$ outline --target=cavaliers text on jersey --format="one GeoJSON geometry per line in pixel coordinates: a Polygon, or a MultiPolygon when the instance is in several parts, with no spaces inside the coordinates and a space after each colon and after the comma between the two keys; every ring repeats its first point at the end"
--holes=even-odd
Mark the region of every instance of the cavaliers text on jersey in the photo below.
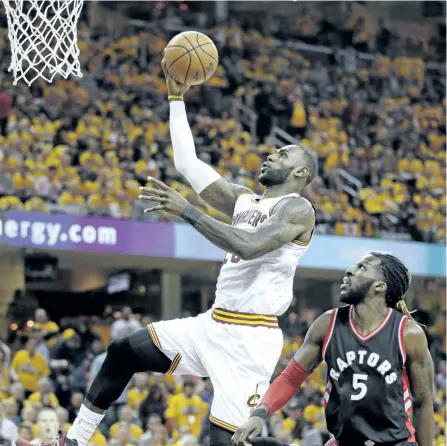
{"type": "Polygon", "coordinates": [[[381,324],[372,332],[366,336],[361,336],[353,321],[354,306],[345,306],[332,311],[329,328],[323,347],[322,355],[328,366],[327,388],[324,397],[324,403],[328,430],[335,436],[341,446],[393,444],[415,443],[414,430],[411,421],[411,400],[405,364],[406,357],[403,332],[407,317],[401,313],[390,308],[381,324]]]}
{"type": "MultiPolygon", "coordinates": [[[[252,260],[243,260],[230,253],[226,254],[217,282],[216,297],[214,308],[234,310],[249,313],[278,316],[284,313],[289,306],[293,296],[293,281],[299,260],[308,249],[310,243],[293,240],[278,249],[252,260]]],[[[276,205],[282,200],[300,196],[294,192],[288,195],[274,198],[263,198],[254,194],[244,194],[240,195],[235,205],[232,222],[233,226],[249,231],[264,223],[271,216],[276,205]]]]}

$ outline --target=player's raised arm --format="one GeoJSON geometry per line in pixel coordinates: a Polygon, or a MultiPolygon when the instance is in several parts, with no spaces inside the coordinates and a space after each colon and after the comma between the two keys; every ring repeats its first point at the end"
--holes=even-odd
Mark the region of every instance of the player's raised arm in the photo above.
{"type": "Polygon", "coordinates": [[[426,336],[421,327],[412,321],[408,320],[405,327],[404,336],[407,358],[407,366],[411,395],[413,399],[413,418],[415,430],[416,441],[419,446],[432,446],[434,437],[434,418],[433,403],[434,371],[433,362],[428,348],[426,336]]]}
{"type": "Polygon", "coordinates": [[[178,193],[161,182],[152,178],[148,178],[148,182],[152,182],[155,188],[140,188],[141,194],[140,199],[158,202],[160,204],[144,212],[163,210],[184,219],[216,246],[245,260],[251,260],[273,251],[301,236],[309,234],[309,238],[315,222],[315,213],[310,203],[302,197],[293,197],[283,200],[274,208],[273,215],[262,224],[251,230],[242,229],[217,221],[203,213],[190,204],[178,193]]]}
{"type": "Polygon", "coordinates": [[[253,412],[250,417],[233,435],[232,440],[234,446],[246,446],[246,441],[250,441],[260,434],[263,426],[264,420],[269,416],[286,405],[294,396],[298,391],[302,384],[312,372],[322,362],[322,353],[324,342],[329,326],[332,313],[333,310],[323,314],[312,324],[307,333],[303,344],[299,350],[295,353],[294,357],[281,375],[274,380],[261,400],[259,405],[253,412]]]}
{"type": "Polygon", "coordinates": [[[245,192],[252,193],[249,189],[229,183],[223,178],[210,166],[199,159],[197,157],[193,136],[187,119],[186,110],[183,100],[183,95],[189,88],[189,86],[181,84],[172,79],[166,71],[164,61],[162,61],[162,67],[165,74],[169,97],[170,105],[170,130],[171,138],[174,154],[174,163],[177,170],[186,178],[193,188],[201,197],[205,201],[210,205],[231,217],[238,195],[245,192]]]}

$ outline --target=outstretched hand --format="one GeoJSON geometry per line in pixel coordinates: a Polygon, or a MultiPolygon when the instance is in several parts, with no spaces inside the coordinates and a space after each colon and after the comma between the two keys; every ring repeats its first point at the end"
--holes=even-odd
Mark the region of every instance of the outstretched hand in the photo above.
{"type": "Polygon", "coordinates": [[[165,58],[163,58],[161,63],[162,69],[164,73],[166,81],[168,92],[169,95],[178,96],[183,96],[184,93],[189,90],[190,86],[190,85],[186,84],[182,84],[173,79],[169,73],[168,72],[166,66],[166,62],[165,58]]]}
{"type": "Polygon", "coordinates": [[[189,203],[187,201],[183,196],[162,182],[151,177],[146,178],[152,184],[153,188],[144,187],[140,187],[140,192],[139,199],[151,201],[159,204],[143,211],[146,213],[156,211],[164,211],[176,216],[181,216],[184,209],[189,203]]]}

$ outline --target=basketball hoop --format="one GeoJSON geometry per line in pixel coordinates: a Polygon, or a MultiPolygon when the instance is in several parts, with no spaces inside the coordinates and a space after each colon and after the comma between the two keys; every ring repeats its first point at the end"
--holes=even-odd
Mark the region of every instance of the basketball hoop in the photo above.
{"type": "Polygon", "coordinates": [[[77,43],[77,24],[82,8],[84,0],[2,0],[6,10],[8,26],[8,34],[11,46],[11,63],[9,69],[13,73],[15,86],[21,78],[30,86],[37,78],[41,77],[51,83],[55,75],[59,74],[66,79],[72,74],[78,77],[82,77],[79,59],[79,49],[77,43]]]}

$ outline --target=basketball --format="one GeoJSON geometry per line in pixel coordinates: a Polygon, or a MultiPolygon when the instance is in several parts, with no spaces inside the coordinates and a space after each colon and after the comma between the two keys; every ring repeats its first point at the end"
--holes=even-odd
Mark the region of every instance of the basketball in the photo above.
{"type": "Polygon", "coordinates": [[[164,56],[166,70],[173,79],[182,84],[197,85],[204,83],[214,74],[218,64],[218,51],[212,40],[204,34],[196,31],[188,31],[179,34],[172,38],[165,49],[164,56]]]}

